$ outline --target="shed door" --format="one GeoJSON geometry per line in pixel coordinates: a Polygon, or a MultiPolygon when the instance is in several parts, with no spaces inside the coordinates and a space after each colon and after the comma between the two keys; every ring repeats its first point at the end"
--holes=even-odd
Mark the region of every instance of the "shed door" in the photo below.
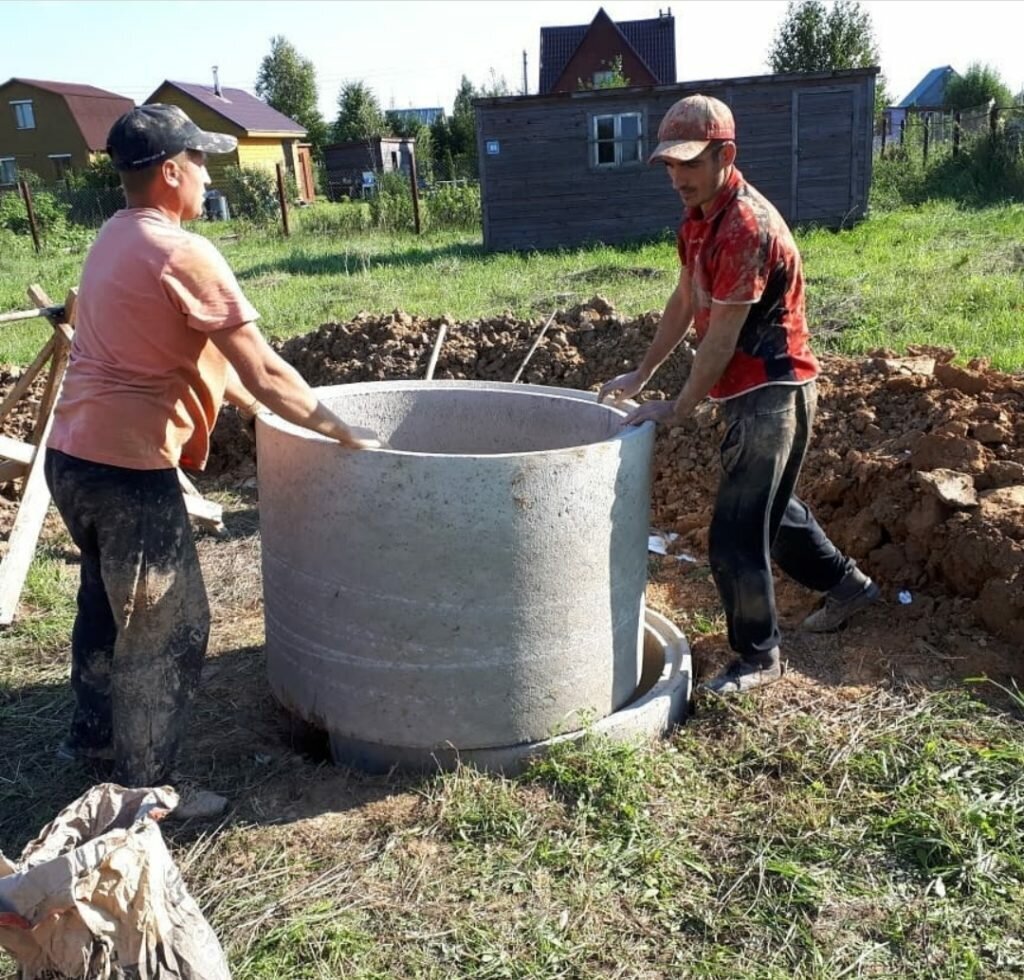
{"type": "Polygon", "coordinates": [[[855,90],[851,89],[831,90],[794,92],[794,134],[793,199],[795,203],[793,221],[826,221],[838,223],[853,207],[853,179],[855,90]]]}

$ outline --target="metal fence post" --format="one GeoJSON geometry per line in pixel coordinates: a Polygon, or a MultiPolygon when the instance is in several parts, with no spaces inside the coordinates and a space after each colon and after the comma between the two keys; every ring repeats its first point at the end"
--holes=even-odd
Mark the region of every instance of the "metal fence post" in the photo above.
{"type": "Polygon", "coordinates": [[[930,128],[930,116],[927,115],[923,117],[923,163],[927,164],[929,150],[930,128]]]}

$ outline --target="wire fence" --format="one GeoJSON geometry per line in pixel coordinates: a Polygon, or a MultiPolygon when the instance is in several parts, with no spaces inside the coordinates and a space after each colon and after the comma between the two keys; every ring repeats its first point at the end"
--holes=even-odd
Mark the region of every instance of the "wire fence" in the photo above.
{"type": "Polygon", "coordinates": [[[986,105],[962,110],[951,110],[920,108],[893,108],[885,110],[878,120],[875,141],[875,149],[883,158],[895,154],[916,155],[925,163],[938,152],[949,152],[954,158],[975,141],[986,138],[1012,153],[1024,153],[1024,105],[1004,106],[986,105]]]}

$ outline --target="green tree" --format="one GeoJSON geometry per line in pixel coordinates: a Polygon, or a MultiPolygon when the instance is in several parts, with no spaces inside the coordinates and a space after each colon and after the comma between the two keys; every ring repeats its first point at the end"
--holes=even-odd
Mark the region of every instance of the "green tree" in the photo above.
{"type": "Polygon", "coordinates": [[[389,135],[388,126],[376,97],[370,88],[361,81],[353,81],[345,84],[341,89],[338,100],[338,116],[333,128],[333,139],[340,142],[345,141],[366,139],[377,136],[389,135]]]}
{"type": "MultiPolygon", "coordinates": [[[[830,8],[821,0],[791,0],[773,41],[767,60],[771,69],[775,73],[830,71],[876,66],[880,63],[871,16],[856,0],[834,0],[830,8]]],[[[888,100],[884,78],[879,76],[876,82],[875,111],[882,111],[888,100]]]]}
{"type": "Polygon", "coordinates": [[[307,137],[318,158],[328,138],[328,128],[318,108],[318,96],[315,69],[311,60],[302,57],[291,43],[282,34],[271,38],[271,51],[261,62],[256,83],[256,94],[278,111],[300,123],[307,131],[307,137]]]}
{"type": "Polygon", "coordinates": [[[617,55],[610,61],[602,62],[604,68],[610,75],[599,80],[600,81],[578,79],[578,90],[582,91],[626,87],[630,86],[630,80],[624,73],[621,55],[617,55]]]}
{"type": "Polygon", "coordinates": [[[1010,89],[1004,82],[996,69],[986,64],[976,62],[971,64],[965,74],[949,79],[944,94],[944,107],[953,110],[968,109],[987,105],[990,100],[994,99],[997,106],[1003,107],[1012,105],[1014,100],[1010,89]]]}

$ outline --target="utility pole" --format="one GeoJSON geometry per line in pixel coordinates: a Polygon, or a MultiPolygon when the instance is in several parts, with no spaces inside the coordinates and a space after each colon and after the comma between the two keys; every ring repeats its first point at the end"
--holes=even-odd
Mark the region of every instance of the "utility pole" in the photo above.
{"type": "Polygon", "coordinates": [[[527,95],[528,91],[527,57],[527,52],[524,48],[523,53],[523,68],[522,91],[522,95],[527,95]]]}

